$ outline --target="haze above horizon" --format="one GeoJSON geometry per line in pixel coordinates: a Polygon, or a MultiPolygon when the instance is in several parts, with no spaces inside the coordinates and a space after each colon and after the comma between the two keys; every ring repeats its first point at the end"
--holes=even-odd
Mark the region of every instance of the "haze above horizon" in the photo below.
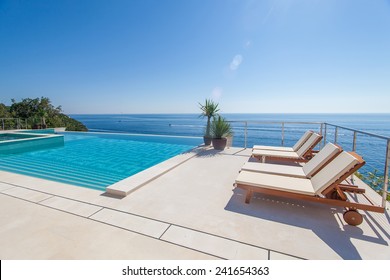
{"type": "Polygon", "coordinates": [[[18,101],[23,98],[48,97],[55,106],[61,105],[66,114],[199,113],[198,103],[210,97],[219,103],[222,113],[390,113],[390,0],[367,1],[363,0],[266,0],[262,1],[250,0],[121,0],[113,1],[45,0],[25,1],[0,0],[0,102],[9,105],[13,97],[18,101]]]}

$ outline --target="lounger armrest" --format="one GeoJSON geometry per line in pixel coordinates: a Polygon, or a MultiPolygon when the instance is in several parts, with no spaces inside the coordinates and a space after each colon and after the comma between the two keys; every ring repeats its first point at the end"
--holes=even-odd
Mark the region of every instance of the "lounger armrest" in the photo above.
{"type": "Polygon", "coordinates": [[[351,193],[361,193],[359,194],[365,193],[365,189],[359,188],[357,186],[349,185],[339,185],[340,189],[343,191],[351,193]]]}

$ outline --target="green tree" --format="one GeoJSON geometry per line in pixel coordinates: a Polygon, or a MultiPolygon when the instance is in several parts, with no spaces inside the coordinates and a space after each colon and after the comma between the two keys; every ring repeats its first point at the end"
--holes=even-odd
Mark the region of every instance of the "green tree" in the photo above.
{"type": "Polygon", "coordinates": [[[22,99],[22,101],[18,102],[14,99],[11,100],[12,104],[9,109],[10,113],[14,118],[18,118],[27,119],[30,124],[31,128],[61,127],[67,127],[67,130],[80,131],[87,131],[87,128],[81,123],[77,121],[62,113],[61,106],[56,107],[52,105],[50,99],[46,97],[32,99],[30,98],[22,99]]]}
{"type": "Polygon", "coordinates": [[[9,108],[5,105],[2,103],[0,103],[0,118],[10,118],[9,108]]]}

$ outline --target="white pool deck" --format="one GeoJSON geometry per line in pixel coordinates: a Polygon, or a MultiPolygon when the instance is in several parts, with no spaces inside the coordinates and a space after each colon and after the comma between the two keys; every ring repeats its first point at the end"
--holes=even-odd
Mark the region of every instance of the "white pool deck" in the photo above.
{"type": "Polygon", "coordinates": [[[98,191],[0,171],[0,259],[191,259],[257,259],[262,260],[295,259],[332,260],[343,259],[390,260],[390,214],[388,209],[385,214],[364,212],[364,222],[358,227],[346,225],[342,217],[343,209],[307,202],[256,195],[249,204],[245,204],[242,191],[232,186],[241,167],[250,157],[251,149],[231,148],[224,151],[207,150],[194,153],[180,164],[170,165],[170,169],[151,179],[130,191],[126,197],[117,197],[98,191]]]}

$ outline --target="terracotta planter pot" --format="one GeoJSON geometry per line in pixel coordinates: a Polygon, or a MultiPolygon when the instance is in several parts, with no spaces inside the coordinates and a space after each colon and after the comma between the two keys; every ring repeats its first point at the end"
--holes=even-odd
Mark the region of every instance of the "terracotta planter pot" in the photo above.
{"type": "Polygon", "coordinates": [[[202,137],[204,138],[204,144],[207,146],[211,145],[212,139],[211,137],[206,136],[202,137]]]}
{"type": "Polygon", "coordinates": [[[219,150],[224,150],[226,146],[227,142],[227,139],[226,138],[216,139],[218,138],[214,138],[213,137],[212,142],[214,149],[219,150]]]}

